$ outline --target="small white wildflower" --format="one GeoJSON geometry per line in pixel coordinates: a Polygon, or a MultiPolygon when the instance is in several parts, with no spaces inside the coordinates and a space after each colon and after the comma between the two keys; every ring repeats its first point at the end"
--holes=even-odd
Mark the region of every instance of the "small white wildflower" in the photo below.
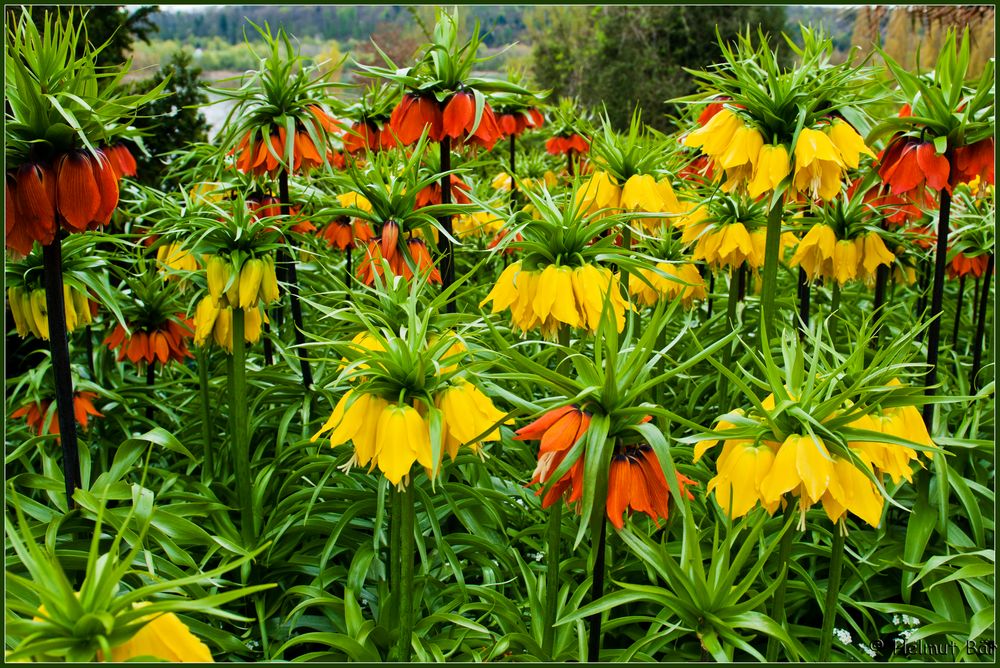
{"type": "Polygon", "coordinates": [[[535,561],[541,561],[544,555],[542,553],[538,552],[534,552],[527,555],[535,561]]]}
{"type": "Polygon", "coordinates": [[[893,615],[892,619],[892,623],[897,626],[899,626],[902,622],[902,618],[898,615],[893,615]]]}
{"type": "Polygon", "coordinates": [[[832,631],[836,637],[842,644],[846,645],[850,645],[852,642],[852,636],[847,630],[843,629],[836,628],[832,631]]]}
{"type": "Polygon", "coordinates": [[[859,641],[858,646],[859,648],[868,655],[873,658],[876,657],[876,653],[874,649],[872,649],[869,645],[859,641]]]}
{"type": "Polygon", "coordinates": [[[902,617],[902,621],[905,625],[913,627],[919,626],[921,622],[918,618],[909,616],[904,614],[902,617]]]}

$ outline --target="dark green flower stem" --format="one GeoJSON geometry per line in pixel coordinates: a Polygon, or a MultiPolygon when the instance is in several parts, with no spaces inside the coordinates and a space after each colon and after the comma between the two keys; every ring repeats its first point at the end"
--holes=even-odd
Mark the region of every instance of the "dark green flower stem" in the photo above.
{"type": "Polygon", "coordinates": [[[92,380],[96,382],[96,373],[94,357],[93,335],[92,326],[88,324],[85,328],[85,334],[86,356],[88,368],[92,380]]]}
{"type": "Polygon", "coordinates": [[[66,496],[67,508],[74,508],[73,491],[81,486],[80,467],[73,396],[73,384],[71,372],[65,312],[60,236],[57,234],[53,242],[43,247],[43,277],[45,288],[52,370],[54,377],[62,462],[66,496]]]}
{"type": "MultiPolygon", "coordinates": [[[[596,542],[590,603],[598,600],[603,596],[605,573],[605,562],[607,523],[606,517],[602,517],[596,542]]],[[[587,659],[588,663],[599,661],[601,642],[602,612],[597,612],[589,617],[589,625],[587,659]]]]}
{"type": "Polygon", "coordinates": [[[836,340],[837,325],[840,317],[839,312],[842,291],[839,281],[833,280],[831,290],[832,291],[831,300],[830,312],[832,316],[829,321],[829,328],[831,337],[836,340]]]}
{"type": "Polygon", "coordinates": [[[562,501],[560,498],[549,510],[546,541],[547,542],[546,555],[547,568],[545,583],[545,615],[542,642],[543,657],[551,661],[555,660],[553,653],[558,611],[558,598],[560,586],[560,568],[561,552],[560,548],[562,524],[562,501]]]}
{"type": "Polygon", "coordinates": [[[826,600],[823,611],[823,624],[821,634],[818,661],[823,662],[829,661],[832,644],[833,631],[837,615],[845,541],[845,536],[841,525],[834,525],[826,600]]]}
{"type": "Polygon", "coordinates": [[[203,482],[214,477],[215,471],[213,446],[211,432],[211,407],[209,389],[207,350],[207,346],[200,346],[197,353],[197,362],[199,378],[200,407],[201,411],[201,428],[203,443],[203,482]]]}
{"type": "Polygon", "coordinates": [[[798,281],[797,286],[799,305],[799,322],[797,323],[799,334],[799,338],[802,339],[807,331],[810,317],[811,282],[808,277],[804,269],[800,267],[798,273],[798,281]]]}
{"type": "MultiPolygon", "coordinates": [[[[441,267],[442,289],[446,289],[451,286],[454,281],[454,265],[455,261],[454,248],[451,238],[453,230],[451,215],[444,215],[438,220],[446,234],[440,235],[438,246],[441,256],[441,267]]],[[[449,172],[451,168],[451,138],[446,136],[440,141],[440,172],[449,172]]],[[[441,205],[451,204],[451,174],[446,174],[440,179],[441,199],[441,205]]],[[[454,314],[456,307],[453,299],[449,299],[446,305],[446,311],[454,314]]]]}
{"type": "Polygon", "coordinates": [[[232,457],[238,503],[240,507],[241,523],[241,533],[245,546],[249,547],[257,534],[252,506],[252,501],[248,414],[248,402],[246,376],[245,315],[241,308],[232,308],[232,371],[229,378],[230,410],[232,417],[232,457]]]}
{"type": "MultiPolygon", "coordinates": [[[[795,512],[797,501],[787,503],[783,516],[783,522],[786,529],[781,539],[776,562],[778,570],[779,582],[775,590],[772,602],[771,617],[779,626],[783,625],[785,618],[785,595],[791,550],[794,538],[794,528],[788,524],[795,512]]],[[[775,638],[769,637],[766,658],[768,663],[776,662],[780,644],[775,638]]]]}
{"type": "MultiPolygon", "coordinates": [[[[308,391],[313,383],[307,348],[305,348],[303,318],[297,279],[296,259],[293,255],[287,263],[288,275],[288,285],[293,324],[294,338],[300,361],[304,389],[308,391]]],[[[279,194],[281,211],[284,216],[290,216],[290,203],[288,177],[287,171],[282,170],[279,176],[279,194]]]]}
{"type": "Polygon", "coordinates": [[[398,654],[398,661],[405,663],[411,661],[412,637],[414,618],[414,569],[415,495],[412,488],[413,480],[401,494],[402,518],[400,530],[400,594],[399,598],[400,608],[400,616],[398,654]]]}
{"type": "Polygon", "coordinates": [[[263,336],[263,347],[265,363],[268,366],[273,365],[273,345],[270,337],[271,331],[270,325],[267,321],[262,324],[263,336]]]}
{"type": "Polygon", "coordinates": [[[993,253],[989,253],[985,272],[983,277],[982,288],[979,296],[980,300],[973,345],[973,359],[970,377],[973,389],[977,391],[981,386],[978,378],[978,374],[982,361],[986,319],[989,302],[990,282],[994,270],[995,258],[993,253]]]}
{"type": "Polygon", "coordinates": [[[713,295],[715,288],[715,272],[710,270],[709,271],[709,281],[707,301],[707,310],[706,319],[711,319],[713,311],[713,295]]]}
{"type": "Polygon", "coordinates": [[[517,195],[516,160],[516,136],[512,134],[509,140],[509,159],[511,183],[511,201],[516,203],[517,195]]]}
{"type": "MultiPolygon", "coordinates": [[[[880,265],[876,271],[875,288],[873,302],[873,315],[876,321],[883,315],[884,308],[888,302],[886,296],[889,277],[889,266],[885,265],[880,265]]],[[[881,328],[879,327],[872,339],[872,345],[877,348],[881,337],[881,328]]]]}
{"type": "Polygon", "coordinates": [[[400,610],[398,602],[400,583],[400,529],[402,518],[402,505],[401,494],[396,488],[390,488],[390,517],[389,540],[389,589],[392,601],[389,612],[389,617],[392,621],[391,627],[399,628],[399,618],[400,610]]]}
{"type": "MultiPolygon", "coordinates": [[[[738,280],[738,274],[734,271],[730,276],[727,303],[727,321],[730,332],[735,331],[737,327],[737,322],[736,315],[739,293],[737,284],[738,280]]],[[[723,364],[728,367],[731,361],[733,344],[723,349],[723,364]]],[[[723,377],[719,375],[720,386],[723,377]]]]}
{"type": "MultiPolygon", "coordinates": [[[[933,397],[936,391],[933,387],[937,381],[937,373],[945,272],[948,244],[951,198],[947,190],[943,189],[940,193],[939,216],[930,312],[927,316],[931,319],[927,336],[927,361],[928,369],[925,379],[926,394],[933,397]]],[[[929,432],[933,433],[932,426],[934,404],[928,403],[923,406],[923,418],[929,432]]]]}
{"type": "Polygon", "coordinates": [[[783,207],[783,199],[779,199],[771,208],[768,214],[766,231],[764,263],[762,273],[760,328],[761,341],[765,338],[771,342],[774,338],[774,328],[776,324],[775,301],[777,290],[777,273],[780,251],[780,242],[783,207]]]}
{"type": "Polygon", "coordinates": [[[953,348],[957,348],[958,342],[958,337],[960,326],[964,298],[966,275],[962,274],[959,278],[959,284],[952,335],[952,344],[953,348]]]}
{"type": "Polygon", "coordinates": [[[973,308],[972,321],[977,323],[978,319],[978,308],[980,300],[980,280],[978,276],[974,281],[973,296],[973,308]]]}
{"type": "Polygon", "coordinates": [[[147,362],[146,377],[147,397],[148,403],[145,414],[146,419],[151,421],[153,419],[155,408],[155,397],[151,389],[155,383],[155,361],[147,362]]]}

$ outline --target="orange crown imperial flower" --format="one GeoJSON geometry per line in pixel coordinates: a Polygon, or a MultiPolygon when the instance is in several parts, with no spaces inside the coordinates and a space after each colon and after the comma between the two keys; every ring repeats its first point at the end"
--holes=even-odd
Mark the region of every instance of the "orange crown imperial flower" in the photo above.
{"type": "MultiPolygon", "coordinates": [[[[58,410],[53,411],[51,418],[46,425],[45,418],[51,405],[52,400],[43,400],[37,403],[28,404],[16,410],[11,414],[12,418],[24,417],[28,426],[40,436],[46,433],[58,436],[60,432],[58,417],[58,410]]],[[[88,416],[103,417],[103,414],[96,410],[92,402],[98,395],[93,392],[85,391],[75,393],[73,399],[73,407],[75,420],[86,431],[88,424],[88,416]]]]}

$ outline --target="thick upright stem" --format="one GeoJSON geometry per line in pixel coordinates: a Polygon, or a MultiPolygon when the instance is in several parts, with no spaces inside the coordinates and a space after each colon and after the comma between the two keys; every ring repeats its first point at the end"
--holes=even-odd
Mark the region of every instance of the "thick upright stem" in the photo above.
{"type": "Polygon", "coordinates": [[[146,376],[147,398],[149,402],[146,409],[145,416],[147,420],[152,420],[155,409],[155,397],[151,389],[155,383],[155,362],[152,361],[147,363],[146,376]]]}
{"type": "Polygon", "coordinates": [[[570,179],[574,178],[574,165],[573,158],[574,150],[570,148],[567,152],[567,169],[568,175],[570,179]]]}
{"type": "MultiPolygon", "coordinates": [[[[735,272],[730,275],[727,300],[727,321],[730,331],[735,331],[737,328],[737,320],[736,316],[738,300],[738,274],[735,272]]],[[[723,349],[723,363],[728,367],[732,357],[732,352],[733,346],[731,345],[723,349]]],[[[719,375],[720,384],[722,379],[719,375]]]]}
{"type": "Polygon", "coordinates": [[[85,340],[87,360],[88,369],[92,380],[96,382],[96,373],[94,357],[93,334],[91,325],[87,325],[85,329],[85,340]]]}
{"type": "Polygon", "coordinates": [[[415,609],[413,583],[414,561],[415,501],[412,482],[401,495],[402,519],[400,530],[400,595],[399,599],[400,609],[400,629],[398,649],[398,661],[403,662],[409,662],[411,657],[412,637],[415,609]]]}
{"type": "Polygon", "coordinates": [[[832,645],[833,631],[837,615],[845,540],[844,527],[837,524],[834,528],[826,598],[823,613],[824,613],[818,660],[822,662],[828,662],[832,645]]]}
{"type": "Polygon", "coordinates": [[[208,474],[207,479],[215,476],[214,455],[211,424],[211,407],[208,383],[208,373],[207,348],[203,346],[198,348],[197,357],[197,364],[198,368],[201,418],[201,429],[203,444],[203,470],[208,474]]]}
{"type": "MultiPolygon", "coordinates": [[[[880,265],[876,271],[875,286],[873,302],[873,315],[876,321],[882,316],[882,312],[887,302],[886,297],[889,275],[889,267],[886,265],[880,265]]],[[[881,327],[874,334],[872,338],[872,345],[878,348],[878,342],[881,336],[881,327]]]]}
{"type": "MultiPolygon", "coordinates": [[[[454,248],[451,238],[453,229],[451,215],[443,215],[438,221],[447,234],[440,235],[438,247],[442,255],[441,266],[442,288],[447,289],[454,281],[454,265],[455,261],[454,248]]],[[[440,168],[442,172],[449,172],[451,168],[451,138],[446,136],[440,141],[440,168]]],[[[451,204],[451,174],[445,174],[441,179],[440,184],[442,205],[451,204]]],[[[446,305],[446,310],[451,313],[455,312],[454,300],[450,299],[446,305]]]]}
{"type": "MultiPolygon", "coordinates": [[[[785,618],[784,602],[786,589],[789,560],[794,536],[793,527],[788,525],[791,518],[795,514],[796,502],[791,502],[786,505],[784,514],[785,532],[782,536],[776,563],[779,570],[779,576],[780,580],[774,594],[771,611],[771,617],[779,626],[783,625],[785,618]]],[[[780,643],[772,637],[768,641],[766,658],[768,663],[776,662],[780,643]]]]}
{"type": "Polygon", "coordinates": [[[242,308],[234,308],[232,318],[232,372],[229,379],[230,399],[230,409],[232,417],[232,455],[237,495],[241,516],[241,532],[245,546],[251,546],[253,537],[257,535],[252,506],[252,501],[248,414],[248,401],[246,379],[245,314],[242,308]]]}
{"type": "Polygon", "coordinates": [[[839,281],[834,280],[832,284],[832,290],[831,305],[830,309],[831,317],[829,321],[829,328],[831,337],[836,341],[836,335],[838,323],[840,318],[839,311],[841,299],[841,286],[839,281]]]}
{"type": "Polygon", "coordinates": [[[400,497],[401,493],[398,489],[390,488],[389,493],[389,590],[393,595],[393,604],[388,614],[393,621],[393,626],[399,627],[399,526],[402,521],[403,507],[400,497]]]}
{"type": "Polygon", "coordinates": [[[73,390],[65,315],[65,308],[61,261],[61,242],[58,235],[52,243],[43,247],[43,264],[52,370],[54,376],[63,472],[68,509],[74,506],[73,491],[81,486],[80,468],[73,397],[73,390]]]}
{"type": "Polygon", "coordinates": [[[709,269],[709,280],[707,304],[707,319],[711,319],[713,311],[713,301],[714,303],[713,295],[715,287],[715,273],[709,269]]]}
{"type": "MultiPolygon", "coordinates": [[[[603,597],[605,573],[606,532],[607,519],[602,517],[598,536],[596,542],[596,549],[590,602],[593,603],[603,597]]],[[[598,612],[589,617],[589,627],[587,661],[594,662],[599,660],[601,641],[602,613],[598,612]]]]}
{"type": "Polygon", "coordinates": [[[545,584],[545,615],[542,642],[543,657],[551,661],[555,660],[553,653],[558,611],[558,598],[560,586],[561,535],[562,519],[562,501],[560,500],[550,508],[546,540],[546,558],[547,566],[545,584]]]}
{"type": "Polygon", "coordinates": [[[509,141],[509,160],[511,183],[511,198],[512,202],[516,200],[517,194],[516,158],[516,136],[512,134],[509,141]]]}
{"type": "Polygon", "coordinates": [[[975,335],[973,343],[973,359],[970,377],[973,389],[978,391],[980,384],[977,377],[982,361],[983,346],[987,313],[989,302],[990,282],[994,270],[995,258],[993,253],[989,253],[981,289],[975,335]]]}
{"type": "Polygon", "coordinates": [[[978,308],[980,300],[980,280],[977,276],[974,282],[973,297],[973,305],[972,322],[978,322],[978,308]]]}
{"type": "MultiPolygon", "coordinates": [[[[947,255],[951,197],[947,190],[943,189],[940,193],[940,203],[938,227],[930,315],[931,321],[928,332],[927,363],[929,367],[925,380],[926,392],[928,396],[933,396],[936,390],[931,387],[937,383],[938,349],[939,347],[945,271],[947,255]]],[[[929,431],[931,431],[934,405],[929,403],[923,406],[923,417],[929,431]]]]}
{"type": "MultiPolygon", "coordinates": [[[[290,302],[293,320],[294,338],[300,361],[304,389],[308,391],[313,383],[310,364],[308,358],[308,352],[305,347],[303,319],[298,287],[296,263],[296,259],[293,255],[287,264],[290,302]]],[[[282,170],[279,176],[279,193],[282,215],[290,216],[290,206],[288,176],[287,172],[282,170]]]]}
{"type": "Polygon", "coordinates": [[[800,336],[800,340],[804,336],[809,324],[810,312],[811,283],[804,269],[800,267],[798,273],[797,291],[799,303],[799,322],[797,323],[800,336]]]}
{"type": "Polygon", "coordinates": [[[959,284],[952,335],[952,344],[953,348],[957,348],[960,325],[962,314],[963,302],[965,287],[966,275],[962,274],[959,278],[959,284]]]}
{"type": "Polygon", "coordinates": [[[780,252],[780,240],[783,209],[783,200],[779,199],[771,208],[768,215],[766,231],[764,263],[762,273],[760,328],[759,332],[761,340],[773,340],[776,321],[775,306],[775,299],[777,291],[777,271],[780,252]]]}
{"type": "Polygon", "coordinates": [[[263,336],[263,346],[265,362],[267,366],[273,365],[273,345],[270,337],[271,331],[270,325],[267,321],[262,324],[263,336]]]}

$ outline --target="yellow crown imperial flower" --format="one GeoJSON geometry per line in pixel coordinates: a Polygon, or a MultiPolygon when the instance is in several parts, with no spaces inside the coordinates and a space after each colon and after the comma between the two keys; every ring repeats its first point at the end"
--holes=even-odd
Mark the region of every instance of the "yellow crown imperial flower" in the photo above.
{"type": "MultiPolygon", "coordinates": [[[[779,443],[772,441],[755,442],[749,439],[726,439],[723,443],[723,449],[717,461],[717,475],[709,481],[706,491],[715,493],[717,501],[728,517],[733,519],[743,516],[760,502],[770,515],[780,506],[780,500],[766,502],[761,493],[762,482],[771,470],[779,443]]],[[[694,450],[694,463],[698,461],[708,449],[718,444],[718,441],[706,440],[696,443],[694,450]]],[[[724,432],[735,428],[734,424],[724,419],[719,419],[716,430],[724,432]]]]}
{"type": "Polygon", "coordinates": [[[777,188],[781,181],[787,177],[790,172],[790,161],[786,146],[780,145],[764,145],[760,148],[754,168],[752,178],[748,184],[747,189],[748,193],[751,197],[756,198],[777,188]]]}
{"type": "Polygon", "coordinates": [[[795,252],[790,260],[790,267],[801,266],[812,281],[820,277],[832,277],[834,272],[834,264],[837,242],[836,232],[829,226],[825,224],[817,224],[812,227],[798,244],[795,252]]]}
{"type": "Polygon", "coordinates": [[[621,189],[609,174],[603,171],[596,171],[576,192],[574,198],[575,203],[580,206],[588,214],[593,214],[603,210],[612,210],[607,213],[613,213],[620,205],[621,189]]]}
{"type": "Polygon", "coordinates": [[[834,261],[834,278],[842,285],[856,277],[858,272],[859,260],[856,244],[851,240],[838,240],[835,246],[834,261]]]}
{"type": "Polygon", "coordinates": [[[756,163],[760,149],[763,145],[762,135],[754,128],[744,125],[736,130],[724,152],[717,157],[717,164],[727,170],[756,163]]]}
{"type": "Polygon", "coordinates": [[[414,461],[429,469],[433,466],[433,456],[430,442],[429,427],[417,410],[411,406],[390,404],[383,408],[376,425],[375,446],[375,455],[378,467],[390,482],[396,485],[400,484],[404,475],[408,475],[414,461]]]}
{"type": "MultiPolygon", "coordinates": [[[[49,338],[47,303],[43,287],[28,292],[21,286],[13,286],[8,289],[8,300],[18,335],[23,338],[30,334],[45,341],[49,338]]],[[[78,327],[93,323],[90,309],[90,305],[85,293],[70,286],[63,285],[65,318],[67,331],[72,332],[78,327]]]]}
{"type": "MultiPolygon", "coordinates": [[[[228,352],[232,352],[232,307],[220,305],[208,294],[201,300],[196,308],[194,323],[194,342],[202,346],[211,336],[216,343],[228,352]]],[[[267,321],[260,308],[256,307],[244,310],[244,340],[248,343],[256,343],[260,337],[263,323],[267,321]]]]}
{"type": "Polygon", "coordinates": [[[353,192],[347,192],[337,196],[338,201],[342,207],[354,207],[366,212],[371,212],[372,206],[369,200],[360,194],[353,192]]]}
{"type": "MultiPolygon", "coordinates": [[[[847,510],[876,528],[880,521],[885,500],[875,484],[849,460],[834,456],[833,461],[834,474],[827,490],[822,499],[823,508],[830,520],[836,524],[847,510]]],[[[861,460],[868,470],[872,472],[872,464],[862,456],[861,460]]]]}
{"type": "Polygon", "coordinates": [[[788,436],[778,449],[771,469],[761,482],[761,496],[765,504],[770,504],[780,500],[783,495],[794,490],[800,490],[804,497],[802,505],[803,510],[819,500],[826,492],[834,475],[833,460],[822,440],[812,435],[793,435],[788,436]]]}
{"type": "Polygon", "coordinates": [[[629,291],[642,305],[651,306],[663,298],[671,299],[680,298],[686,307],[690,307],[695,299],[704,299],[707,295],[705,284],[696,266],[690,263],[672,263],[660,262],[655,265],[655,269],[640,269],[638,273],[647,280],[634,280],[629,282],[629,291]]]}
{"type": "Polygon", "coordinates": [[[741,119],[727,108],[723,108],[710,119],[704,126],[693,131],[686,135],[682,143],[687,147],[701,148],[702,152],[712,158],[722,154],[728,146],[734,134],[745,125],[741,119]]]}
{"type": "Polygon", "coordinates": [[[256,306],[259,300],[258,295],[264,270],[264,265],[261,259],[252,258],[245,261],[241,269],[239,284],[240,302],[238,306],[245,309],[251,307],[256,306]]]}
{"type": "Polygon", "coordinates": [[[545,336],[554,336],[560,324],[594,331],[599,324],[604,308],[605,296],[610,294],[611,309],[618,331],[624,329],[624,311],[632,307],[622,298],[618,278],[609,269],[588,264],[573,268],[563,266],[551,265],[540,271],[523,270],[521,263],[516,262],[505,269],[481,305],[492,301],[492,312],[497,313],[510,308],[513,324],[524,332],[539,327],[545,336]]]}
{"type": "MultiPolygon", "coordinates": [[[[172,242],[160,246],[157,250],[157,261],[166,268],[177,271],[196,271],[199,267],[198,262],[194,254],[184,249],[180,243],[172,242]]],[[[167,280],[174,278],[169,271],[166,275],[167,280]]]]}
{"type": "Polygon", "coordinates": [[[208,261],[206,270],[207,274],[207,280],[209,292],[213,299],[217,302],[221,299],[229,281],[231,273],[231,266],[225,259],[220,256],[212,256],[208,261]]]}
{"type": "Polygon", "coordinates": [[[272,303],[280,298],[279,286],[277,280],[275,263],[273,257],[268,255],[263,258],[264,265],[260,288],[260,296],[261,300],[268,304],[272,303]]]}
{"type": "MultiPolygon", "coordinates": [[[[172,611],[154,616],[130,639],[112,648],[110,662],[122,662],[145,658],[149,658],[171,662],[214,662],[211,652],[203,642],[191,633],[189,629],[172,611]]],[[[146,603],[136,603],[137,608],[146,603]]],[[[99,660],[105,660],[99,653],[99,660]]]]}
{"type": "Polygon", "coordinates": [[[875,154],[864,142],[862,138],[850,124],[840,119],[835,119],[826,130],[831,141],[838,151],[844,164],[851,169],[858,169],[860,162],[860,155],[864,154],[874,158],[875,154]]]}
{"type": "Polygon", "coordinates": [[[479,436],[492,425],[498,425],[504,414],[495,407],[490,399],[475,385],[463,379],[455,379],[454,384],[443,391],[436,398],[436,404],[443,414],[443,431],[445,435],[445,448],[452,460],[456,457],[459,446],[467,445],[476,452],[479,442],[500,441],[500,434],[498,426],[484,436],[479,436]]]}
{"type": "Polygon", "coordinates": [[[333,430],[329,437],[332,448],[351,441],[354,447],[354,452],[350,460],[344,466],[345,471],[356,465],[375,467],[377,425],[383,410],[389,405],[387,401],[377,396],[366,393],[360,393],[350,390],[337,403],[330,417],[319,431],[312,436],[311,441],[315,442],[325,432],[333,430]]]}
{"type": "Polygon", "coordinates": [[[796,192],[807,193],[814,198],[818,197],[828,201],[840,192],[841,180],[846,166],[839,151],[827,134],[819,130],[803,128],[800,133],[794,151],[795,165],[794,170],[793,185],[796,192]]]}
{"type": "Polygon", "coordinates": [[[875,233],[868,233],[858,238],[862,244],[862,250],[861,255],[863,268],[866,274],[870,275],[874,275],[878,267],[882,265],[891,266],[895,260],[895,255],[888,250],[880,236],[875,233]]]}

